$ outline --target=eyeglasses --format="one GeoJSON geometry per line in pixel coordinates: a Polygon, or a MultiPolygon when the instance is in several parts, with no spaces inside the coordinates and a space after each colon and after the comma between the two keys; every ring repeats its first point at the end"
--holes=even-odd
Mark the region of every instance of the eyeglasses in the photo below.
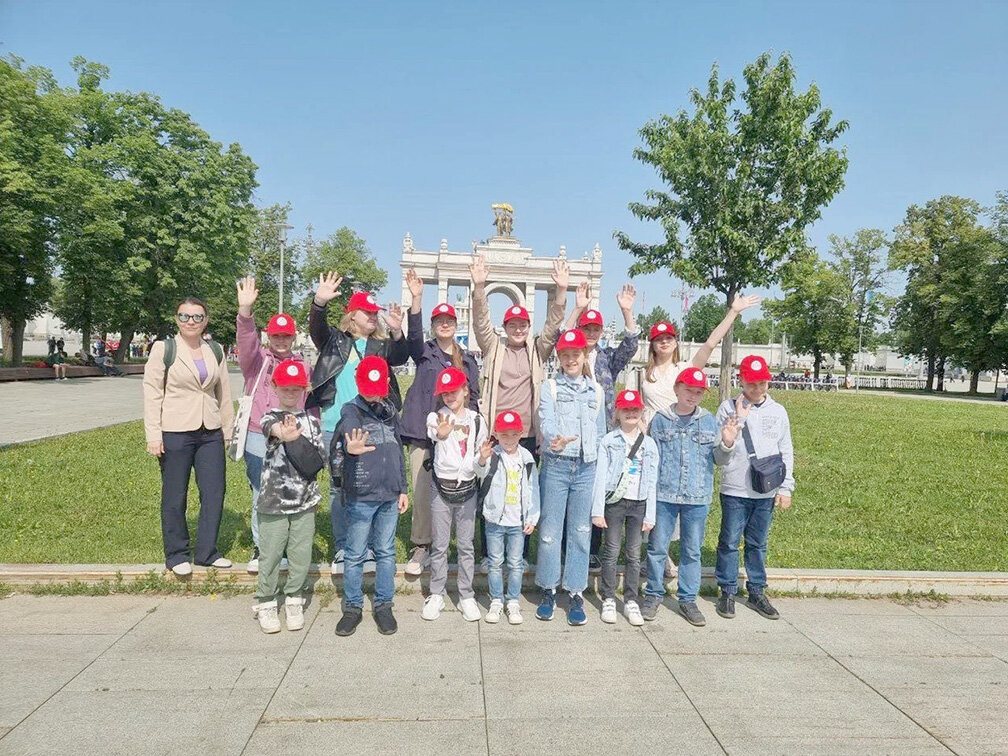
{"type": "Polygon", "coordinates": [[[197,324],[201,323],[205,320],[206,316],[205,314],[176,313],[178,314],[176,316],[179,322],[184,323],[188,322],[191,320],[197,324]]]}

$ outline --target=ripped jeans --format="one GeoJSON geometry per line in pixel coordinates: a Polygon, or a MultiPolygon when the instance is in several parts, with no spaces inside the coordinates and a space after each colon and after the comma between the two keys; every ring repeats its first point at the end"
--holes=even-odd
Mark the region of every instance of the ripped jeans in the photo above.
{"type": "Polygon", "coordinates": [[[562,588],[570,593],[581,593],[587,588],[591,531],[591,498],[596,462],[586,463],[579,458],[563,457],[547,452],[543,454],[540,474],[541,514],[538,526],[539,540],[535,582],[540,588],[555,589],[561,582],[561,540],[565,531],[567,539],[565,551],[562,588]]]}

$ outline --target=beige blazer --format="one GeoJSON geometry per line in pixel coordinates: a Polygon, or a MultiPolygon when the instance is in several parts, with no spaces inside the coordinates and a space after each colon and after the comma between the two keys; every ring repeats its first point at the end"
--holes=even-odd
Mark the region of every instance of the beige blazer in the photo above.
{"type": "Polygon", "coordinates": [[[189,348],[182,340],[176,337],[176,358],[169,369],[166,382],[164,360],[164,341],[157,341],[151,348],[144,372],[144,420],[147,443],[161,442],[163,431],[176,432],[221,428],[226,441],[230,439],[234,411],[226,362],[218,364],[209,345],[203,342],[201,350],[207,371],[207,379],[200,384],[198,371],[189,348]]]}

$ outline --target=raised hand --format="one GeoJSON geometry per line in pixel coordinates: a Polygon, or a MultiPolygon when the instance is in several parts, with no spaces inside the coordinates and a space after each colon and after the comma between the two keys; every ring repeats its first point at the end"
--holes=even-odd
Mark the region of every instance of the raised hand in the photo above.
{"type": "Polygon", "coordinates": [[[287,442],[295,440],[301,435],[301,431],[298,425],[296,418],[291,414],[286,414],[280,424],[279,433],[279,437],[282,441],[287,442]]]}
{"type": "Polygon", "coordinates": [[[631,283],[625,283],[617,295],[617,301],[620,308],[623,312],[628,312],[632,311],[636,297],[636,289],[631,283]]]}
{"type": "Polygon", "coordinates": [[[346,453],[357,456],[369,452],[374,451],[377,447],[368,445],[369,438],[369,434],[358,427],[349,433],[344,435],[344,445],[346,453]]]}
{"type": "Polygon", "coordinates": [[[455,428],[454,418],[450,414],[442,413],[438,417],[436,428],[436,432],[439,439],[442,440],[446,439],[455,428]]]}
{"type": "Polygon", "coordinates": [[[748,308],[758,305],[762,299],[756,295],[750,295],[748,296],[736,296],[732,302],[731,306],[731,310],[737,314],[748,308]]]}
{"type": "Polygon", "coordinates": [[[596,517],[591,517],[592,523],[595,527],[606,529],[607,527],[607,523],[604,516],[600,516],[596,517]]]}
{"type": "Polygon", "coordinates": [[[320,306],[324,306],[337,296],[339,287],[343,280],[336,271],[331,271],[320,275],[318,284],[315,295],[315,302],[320,306]]]}
{"type": "Polygon", "coordinates": [[[735,404],[735,415],[740,421],[744,422],[749,416],[751,409],[751,405],[745,397],[744,394],[740,394],[736,399],[735,404]]]}
{"type": "Polygon", "coordinates": [[[550,442],[550,449],[557,452],[562,451],[565,447],[579,438],[579,436],[567,437],[559,436],[559,435],[552,438],[550,442]]]}
{"type": "Polygon", "coordinates": [[[251,314],[251,309],[257,299],[259,292],[255,284],[255,279],[251,276],[247,276],[237,282],[237,297],[239,309],[243,315],[247,315],[251,314]]]}
{"type": "Polygon", "coordinates": [[[583,311],[589,307],[591,296],[590,284],[586,281],[579,284],[575,292],[576,308],[579,310],[583,311]]]}
{"type": "Polygon", "coordinates": [[[480,287],[486,283],[488,276],[488,271],[486,265],[484,255],[474,255],[473,262],[468,266],[473,284],[480,287]]]}
{"type": "Polygon", "coordinates": [[[402,325],[404,312],[400,304],[396,303],[391,303],[387,312],[382,313],[382,317],[389,328],[394,334],[402,331],[402,325]]]}
{"type": "Polygon", "coordinates": [[[733,415],[728,417],[725,424],[722,428],[721,433],[722,441],[724,448],[729,448],[733,447],[741,426],[741,422],[737,415],[733,415]]]}
{"type": "Polygon", "coordinates": [[[494,446],[492,439],[488,438],[481,445],[479,451],[479,460],[480,464],[485,464],[493,452],[494,446]]]}
{"type": "Polygon", "coordinates": [[[423,279],[419,277],[415,269],[411,268],[406,273],[405,279],[409,290],[411,294],[413,304],[418,304],[422,298],[424,283],[423,279]]]}
{"type": "Polygon", "coordinates": [[[567,290],[569,283],[569,267],[566,261],[561,259],[557,259],[553,261],[553,268],[552,277],[557,289],[567,290]]]}

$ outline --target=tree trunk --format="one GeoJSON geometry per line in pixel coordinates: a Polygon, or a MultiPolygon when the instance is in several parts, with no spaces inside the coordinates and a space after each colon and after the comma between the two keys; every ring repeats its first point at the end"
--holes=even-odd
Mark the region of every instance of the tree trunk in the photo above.
{"type": "Polygon", "coordinates": [[[817,382],[819,380],[820,370],[822,359],[822,353],[818,350],[814,350],[814,363],[813,380],[817,382]]]}
{"type": "Polygon", "coordinates": [[[935,356],[933,352],[929,351],[927,353],[927,371],[926,390],[930,392],[934,390],[935,368],[935,356]]]}
{"type": "Polygon", "coordinates": [[[121,336],[119,345],[113,357],[115,363],[123,363],[130,357],[129,348],[134,336],[134,331],[123,325],[120,329],[121,336]]]}
{"type": "Polygon", "coordinates": [[[980,374],[981,371],[978,369],[971,373],[969,392],[974,394],[978,393],[978,386],[980,374]]]}
{"type": "MultiPolygon", "coordinates": [[[[732,350],[734,339],[734,323],[723,339],[721,345],[721,350],[719,380],[719,400],[723,401],[731,396],[732,350]]],[[[726,304],[729,309],[735,297],[736,292],[730,291],[726,293],[726,304]]]]}
{"type": "Polygon", "coordinates": [[[945,366],[946,358],[945,356],[941,356],[938,361],[937,368],[937,392],[944,392],[944,386],[945,366]]]}
{"type": "Polygon", "coordinates": [[[0,325],[3,335],[3,359],[15,368],[22,364],[24,334],[26,323],[25,319],[10,320],[6,318],[0,318],[0,325]]]}

